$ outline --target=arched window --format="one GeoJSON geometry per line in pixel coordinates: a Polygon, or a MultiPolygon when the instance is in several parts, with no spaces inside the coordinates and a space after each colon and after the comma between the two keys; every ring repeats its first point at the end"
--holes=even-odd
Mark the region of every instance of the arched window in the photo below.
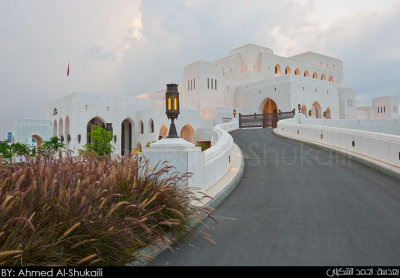
{"type": "Polygon", "coordinates": [[[309,75],[309,72],[306,70],[304,73],[304,77],[307,77],[308,79],[309,75]]]}
{"type": "Polygon", "coordinates": [[[323,73],[321,76],[321,80],[325,81],[326,79],[325,75],[323,73]]]}
{"type": "Polygon", "coordinates": [[[326,114],[325,113],[326,118],[327,119],[331,119],[331,112],[329,106],[326,110],[326,113],[325,111],[326,114]]]}
{"type": "Polygon", "coordinates": [[[300,76],[300,70],[297,68],[295,71],[295,75],[298,76],[300,76]]]}
{"type": "Polygon", "coordinates": [[[318,79],[318,76],[316,72],[314,72],[313,75],[313,79],[318,79]]]}
{"type": "Polygon", "coordinates": [[[305,105],[302,105],[301,109],[301,113],[305,115],[306,117],[307,115],[307,109],[305,105]]]}
{"type": "Polygon", "coordinates": [[[151,118],[149,121],[149,133],[154,133],[154,122],[151,118]]]}
{"type": "Polygon", "coordinates": [[[144,134],[144,126],[142,121],[139,122],[140,134],[144,134]]]}
{"type": "Polygon", "coordinates": [[[289,66],[288,65],[285,69],[285,74],[288,75],[286,74],[291,74],[291,71],[289,66]]]}
{"type": "Polygon", "coordinates": [[[279,64],[278,63],[275,67],[275,74],[277,75],[281,75],[281,69],[279,64]]]}
{"type": "Polygon", "coordinates": [[[334,83],[334,81],[333,76],[330,76],[329,78],[329,82],[334,83]]]}

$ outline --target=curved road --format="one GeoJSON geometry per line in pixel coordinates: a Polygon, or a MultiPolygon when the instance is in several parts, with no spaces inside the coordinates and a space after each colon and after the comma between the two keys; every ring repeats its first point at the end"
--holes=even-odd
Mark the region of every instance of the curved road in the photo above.
{"type": "Polygon", "coordinates": [[[395,179],[341,155],[313,147],[303,143],[279,137],[273,134],[271,129],[252,129],[248,130],[237,130],[231,133],[243,152],[245,160],[245,172],[239,186],[214,212],[219,224],[207,221],[211,228],[199,227],[195,229],[195,236],[199,229],[209,233],[216,244],[211,243],[200,236],[188,239],[189,243],[173,244],[174,253],[166,249],[152,265],[172,265],[181,266],[188,265],[227,266],[264,265],[320,265],[324,266],[333,265],[400,265],[400,181],[395,179]]]}

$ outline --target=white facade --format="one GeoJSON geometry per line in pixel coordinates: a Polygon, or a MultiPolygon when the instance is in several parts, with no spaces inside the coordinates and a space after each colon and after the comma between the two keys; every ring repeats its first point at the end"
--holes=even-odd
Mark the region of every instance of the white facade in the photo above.
{"type": "Polygon", "coordinates": [[[372,100],[372,106],[357,107],[357,119],[400,119],[399,108],[399,102],[397,98],[392,96],[385,96],[383,97],[377,97],[372,100]]]}
{"type": "Polygon", "coordinates": [[[36,147],[41,144],[43,140],[47,140],[51,138],[52,134],[51,133],[51,125],[48,120],[36,119],[19,119],[14,123],[12,132],[13,136],[12,142],[18,142],[26,144],[30,147],[36,147]]]}
{"type": "MultiPolygon", "coordinates": [[[[233,116],[233,109],[242,114],[285,112],[301,107],[301,113],[310,118],[344,119],[355,119],[357,114],[355,104],[355,95],[353,91],[344,87],[343,78],[343,63],[339,59],[312,52],[308,52],[290,57],[282,57],[274,54],[271,49],[252,44],[248,44],[231,51],[228,56],[213,62],[199,61],[185,66],[183,70],[183,79],[178,88],[180,93],[181,113],[176,122],[177,132],[185,139],[192,142],[205,141],[213,142],[207,130],[220,123],[229,121],[233,116]]],[[[112,127],[114,138],[113,143],[116,154],[124,154],[136,147],[142,148],[149,143],[167,135],[170,124],[165,114],[165,88],[133,97],[117,97],[75,92],[67,95],[48,105],[44,112],[45,125],[52,135],[63,139],[68,148],[75,152],[88,142],[87,133],[91,124],[112,127]]]]}

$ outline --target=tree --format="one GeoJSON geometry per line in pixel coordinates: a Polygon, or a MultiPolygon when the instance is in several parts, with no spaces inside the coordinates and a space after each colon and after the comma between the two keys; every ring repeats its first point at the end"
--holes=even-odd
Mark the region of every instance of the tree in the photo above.
{"type": "Polygon", "coordinates": [[[44,141],[42,145],[37,149],[37,152],[42,154],[45,152],[49,153],[50,154],[54,154],[57,150],[65,148],[65,144],[62,143],[59,138],[55,137],[51,137],[48,141],[44,141]]]}
{"type": "Polygon", "coordinates": [[[2,153],[4,158],[10,158],[10,145],[9,145],[7,140],[2,140],[4,141],[0,141],[0,153],[2,153]]]}
{"type": "Polygon", "coordinates": [[[16,156],[21,156],[25,155],[26,156],[30,156],[30,151],[29,147],[25,144],[23,144],[18,142],[16,143],[12,143],[11,146],[12,153],[18,155],[16,156]]]}
{"type": "Polygon", "coordinates": [[[80,151],[81,154],[91,152],[93,152],[100,156],[109,155],[111,154],[114,149],[114,147],[111,143],[113,137],[111,131],[107,131],[103,128],[93,125],[92,127],[91,125],[91,130],[88,135],[90,136],[91,140],[90,139],[91,142],[85,145],[83,151],[80,151]]]}

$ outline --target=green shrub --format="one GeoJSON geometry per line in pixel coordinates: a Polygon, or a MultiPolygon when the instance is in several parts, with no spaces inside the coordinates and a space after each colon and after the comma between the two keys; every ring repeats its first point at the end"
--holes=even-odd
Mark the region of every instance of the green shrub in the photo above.
{"type": "Polygon", "coordinates": [[[170,166],[164,164],[149,170],[147,161],[133,155],[111,159],[109,155],[98,161],[89,155],[87,158],[71,157],[67,154],[65,158],[56,159],[50,155],[36,157],[15,165],[0,165],[0,265],[14,266],[45,265],[124,265],[140,257],[138,250],[161,239],[165,241],[167,231],[178,237],[183,235],[189,230],[191,217],[196,217],[201,213],[205,213],[211,218],[211,209],[197,208],[191,202],[198,199],[190,188],[182,189],[178,185],[190,175],[174,175],[170,166]],[[162,178],[167,173],[170,178],[162,178]]]}
{"type": "Polygon", "coordinates": [[[80,153],[84,155],[89,153],[90,154],[96,153],[99,156],[109,155],[113,152],[114,148],[114,147],[111,143],[113,137],[111,131],[107,131],[103,128],[93,125],[92,127],[91,125],[91,130],[88,135],[91,139],[91,142],[83,146],[84,148],[83,150],[79,150],[80,153]]]}

